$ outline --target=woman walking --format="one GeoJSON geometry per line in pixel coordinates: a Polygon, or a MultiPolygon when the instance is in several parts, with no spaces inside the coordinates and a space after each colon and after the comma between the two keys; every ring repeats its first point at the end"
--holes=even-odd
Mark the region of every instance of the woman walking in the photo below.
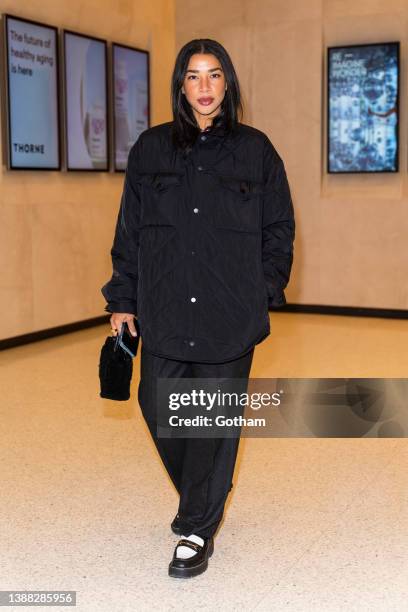
{"type": "Polygon", "coordinates": [[[239,83],[230,57],[222,45],[211,39],[197,39],[185,44],[176,57],[171,90],[173,121],[144,130],[130,151],[111,255],[113,267],[112,279],[102,287],[114,335],[124,321],[135,335],[134,316],[138,319],[142,342],[139,403],[153,440],[180,498],[178,511],[170,527],[180,538],[168,568],[169,576],[185,578],[197,575],[206,570],[214,548],[214,535],[222,519],[226,500],[231,487],[240,437],[163,437],[158,434],[157,378],[228,378],[248,380],[255,347],[270,334],[268,309],[285,305],[284,290],[289,280],[292,265],[295,231],[294,210],[283,161],[265,133],[238,120],[242,112],[239,83]]]}

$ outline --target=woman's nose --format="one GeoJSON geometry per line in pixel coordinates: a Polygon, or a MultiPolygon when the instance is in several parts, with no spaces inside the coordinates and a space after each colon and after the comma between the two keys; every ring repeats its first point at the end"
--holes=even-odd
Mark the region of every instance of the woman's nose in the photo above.
{"type": "Polygon", "coordinates": [[[200,84],[200,91],[208,91],[209,87],[209,81],[208,77],[201,79],[200,84]]]}

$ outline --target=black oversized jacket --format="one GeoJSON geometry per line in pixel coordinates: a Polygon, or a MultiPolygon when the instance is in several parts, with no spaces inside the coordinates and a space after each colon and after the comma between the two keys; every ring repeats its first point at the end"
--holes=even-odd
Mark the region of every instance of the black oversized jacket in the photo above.
{"type": "Polygon", "coordinates": [[[292,265],[295,228],[293,204],[283,161],[268,138],[262,131],[239,122],[236,133],[228,135],[222,124],[198,134],[192,151],[185,157],[172,146],[171,135],[172,121],[144,130],[130,151],[112,250],[113,276],[100,290],[107,301],[106,311],[134,313],[138,318],[142,342],[146,350],[159,356],[186,361],[221,363],[239,357],[270,334],[268,307],[278,307],[286,303],[283,291],[288,282],[292,265]]]}

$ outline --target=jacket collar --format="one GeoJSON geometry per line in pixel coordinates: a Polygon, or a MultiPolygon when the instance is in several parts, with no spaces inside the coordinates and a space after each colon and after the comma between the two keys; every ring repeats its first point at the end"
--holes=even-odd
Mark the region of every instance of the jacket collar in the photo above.
{"type": "Polygon", "coordinates": [[[207,134],[211,137],[223,138],[226,133],[226,128],[224,118],[223,116],[216,116],[213,121],[212,125],[203,130],[200,134],[207,134]]]}

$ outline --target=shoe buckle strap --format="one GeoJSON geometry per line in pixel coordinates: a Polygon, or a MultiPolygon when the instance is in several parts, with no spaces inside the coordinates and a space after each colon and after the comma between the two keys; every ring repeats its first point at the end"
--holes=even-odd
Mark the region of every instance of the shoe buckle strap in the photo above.
{"type": "Polygon", "coordinates": [[[178,543],[177,544],[176,548],[179,546],[186,546],[198,553],[199,552],[200,552],[202,548],[199,544],[195,543],[190,540],[184,539],[180,539],[178,543]]]}

